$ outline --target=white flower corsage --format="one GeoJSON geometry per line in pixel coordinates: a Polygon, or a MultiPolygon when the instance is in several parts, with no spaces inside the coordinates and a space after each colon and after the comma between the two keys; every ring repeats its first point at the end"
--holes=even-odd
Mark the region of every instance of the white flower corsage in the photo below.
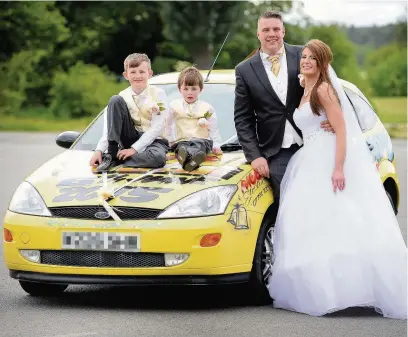
{"type": "Polygon", "coordinates": [[[209,127],[209,123],[208,119],[212,116],[212,113],[208,111],[204,114],[204,116],[198,119],[197,123],[199,127],[203,128],[207,128],[209,127]]]}
{"type": "Polygon", "coordinates": [[[208,128],[209,124],[208,120],[205,118],[199,118],[197,122],[198,126],[202,128],[208,128]]]}
{"type": "Polygon", "coordinates": [[[157,102],[159,103],[154,102],[150,102],[152,103],[148,104],[148,111],[153,115],[160,115],[161,111],[163,111],[165,110],[164,103],[162,102],[157,102]]]}
{"type": "Polygon", "coordinates": [[[299,74],[298,76],[300,85],[304,88],[305,86],[305,79],[303,74],[299,74]]]}

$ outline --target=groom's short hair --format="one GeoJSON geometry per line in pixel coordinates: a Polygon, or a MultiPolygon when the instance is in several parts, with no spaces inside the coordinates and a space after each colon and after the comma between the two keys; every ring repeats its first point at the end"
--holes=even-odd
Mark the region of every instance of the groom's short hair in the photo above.
{"type": "Polygon", "coordinates": [[[267,18],[274,18],[279,19],[282,23],[283,25],[283,20],[282,16],[279,12],[273,11],[266,11],[259,17],[258,21],[258,23],[261,18],[269,19],[267,18]]]}
{"type": "Polygon", "coordinates": [[[140,65],[142,62],[146,62],[147,63],[149,68],[151,68],[151,62],[149,58],[146,54],[134,53],[127,56],[124,62],[124,71],[126,72],[128,68],[132,68],[140,66],[140,65]]]}

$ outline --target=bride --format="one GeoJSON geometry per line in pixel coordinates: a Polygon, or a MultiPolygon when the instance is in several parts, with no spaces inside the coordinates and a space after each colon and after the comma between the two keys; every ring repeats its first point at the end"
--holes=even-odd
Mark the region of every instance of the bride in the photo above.
{"type": "Polygon", "coordinates": [[[304,95],[294,115],[294,120],[303,133],[304,145],[291,159],[281,185],[281,200],[275,228],[275,258],[273,270],[268,287],[275,307],[318,316],[351,307],[371,307],[386,317],[407,319],[407,249],[402,237],[399,226],[351,106],[334,71],[331,67],[332,53],[326,44],[318,40],[310,40],[303,49],[300,65],[304,78],[304,95]],[[320,122],[327,118],[335,130],[335,134],[320,129],[320,122]]]}

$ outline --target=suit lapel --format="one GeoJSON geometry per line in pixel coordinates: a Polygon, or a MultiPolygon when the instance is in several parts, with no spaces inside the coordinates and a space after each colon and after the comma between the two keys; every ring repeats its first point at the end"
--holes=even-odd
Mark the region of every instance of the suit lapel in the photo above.
{"type": "Polygon", "coordinates": [[[287,64],[288,82],[287,92],[286,105],[288,107],[289,103],[293,97],[295,85],[297,80],[298,66],[299,60],[298,60],[296,51],[289,45],[288,46],[285,42],[285,48],[287,64]]]}
{"type": "Polygon", "coordinates": [[[283,105],[283,104],[276,93],[273,89],[266,72],[260,56],[260,51],[258,50],[251,59],[250,63],[252,68],[259,80],[263,85],[268,92],[280,103],[283,105]]]}

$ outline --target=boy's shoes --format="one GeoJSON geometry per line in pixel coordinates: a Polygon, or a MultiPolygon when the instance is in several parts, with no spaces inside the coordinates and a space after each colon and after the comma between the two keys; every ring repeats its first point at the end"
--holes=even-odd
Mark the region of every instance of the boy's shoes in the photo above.
{"type": "Polygon", "coordinates": [[[98,166],[96,170],[99,172],[102,172],[107,171],[112,167],[115,165],[115,160],[113,159],[111,154],[107,153],[102,156],[102,161],[100,165],[98,166]]]}
{"type": "Polygon", "coordinates": [[[189,156],[189,155],[185,146],[180,146],[177,152],[176,157],[181,166],[183,167],[185,163],[189,156]]]}
{"type": "Polygon", "coordinates": [[[198,169],[201,163],[205,160],[206,156],[206,155],[203,151],[199,151],[194,154],[195,155],[190,155],[187,159],[184,164],[183,169],[187,171],[192,171],[198,169]]]}

